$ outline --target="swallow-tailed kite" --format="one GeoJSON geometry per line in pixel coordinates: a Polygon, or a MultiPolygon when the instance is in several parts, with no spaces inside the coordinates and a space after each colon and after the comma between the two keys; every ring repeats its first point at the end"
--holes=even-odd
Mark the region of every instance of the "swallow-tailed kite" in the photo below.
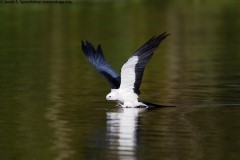
{"type": "Polygon", "coordinates": [[[82,40],[82,49],[85,55],[89,61],[99,73],[103,75],[109,83],[111,87],[111,91],[106,97],[107,100],[115,100],[123,107],[137,107],[141,106],[148,107],[148,105],[156,105],[154,104],[138,100],[138,95],[140,94],[140,90],[139,90],[141,83],[145,67],[147,63],[153,55],[154,52],[157,48],[162,40],[163,40],[170,34],[163,33],[157,37],[153,37],[148,41],[133,54],[121,68],[121,76],[109,65],[105,59],[100,44],[95,51],[95,49],[92,44],[87,41],[84,43],[82,40]]]}

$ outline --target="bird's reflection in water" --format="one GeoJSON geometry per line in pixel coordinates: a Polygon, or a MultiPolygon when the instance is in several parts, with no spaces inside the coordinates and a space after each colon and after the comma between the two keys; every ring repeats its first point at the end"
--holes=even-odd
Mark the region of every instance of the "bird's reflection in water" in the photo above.
{"type": "Polygon", "coordinates": [[[107,126],[108,130],[107,133],[107,137],[109,141],[109,149],[114,152],[111,153],[117,155],[119,159],[132,159],[130,160],[136,159],[135,152],[137,141],[136,136],[137,138],[137,131],[139,116],[140,113],[145,111],[148,109],[144,108],[121,108],[114,112],[107,112],[107,126]]]}

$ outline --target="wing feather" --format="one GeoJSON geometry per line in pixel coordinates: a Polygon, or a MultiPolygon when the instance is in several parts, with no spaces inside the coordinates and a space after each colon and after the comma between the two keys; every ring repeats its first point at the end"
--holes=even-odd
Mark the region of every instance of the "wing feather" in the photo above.
{"type": "Polygon", "coordinates": [[[96,50],[95,49],[92,44],[87,41],[84,43],[82,40],[82,47],[83,53],[84,53],[88,60],[93,66],[101,75],[105,77],[106,81],[107,80],[110,85],[112,89],[118,89],[120,85],[120,77],[118,73],[109,65],[105,59],[100,45],[99,44],[96,50]]]}
{"type": "Polygon", "coordinates": [[[121,80],[120,89],[133,89],[134,92],[138,94],[140,94],[140,90],[139,89],[141,84],[144,71],[145,67],[147,63],[153,55],[154,52],[157,48],[161,42],[161,41],[165,39],[169,34],[163,33],[162,34],[156,37],[153,37],[148,41],[134,53],[122,67],[121,70],[121,80]]]}

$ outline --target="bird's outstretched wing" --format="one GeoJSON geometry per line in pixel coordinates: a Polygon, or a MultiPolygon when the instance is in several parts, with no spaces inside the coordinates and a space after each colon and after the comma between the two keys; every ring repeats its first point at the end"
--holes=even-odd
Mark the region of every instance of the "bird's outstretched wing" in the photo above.
{"type": "Polygon", "coordinates": [[[110,85],[112,89],[118,89],[120,85],[120,77],[116,71],[109,65],[105,59],[100,45],[99,44],[96,50],[95,49],[92,44],[86,41],[86,43],[85,44],[82,40],[82,49],[89,62],[93,65],[96,70],[106,78],[110,85]]]}
{"type": "Polygon", "coordinates": [[[150,59],[162,40],[163,40],[170,34],[163,33],[162,34],[156,37],[153,37],[135,52],[127,61],[122,67],[121,70],[121,80],[120,89],[133,89],[134,92],[138,94],[140,94],[140,90],[139,90],[141,83],[145,67],[147,63],[150,59]]]}

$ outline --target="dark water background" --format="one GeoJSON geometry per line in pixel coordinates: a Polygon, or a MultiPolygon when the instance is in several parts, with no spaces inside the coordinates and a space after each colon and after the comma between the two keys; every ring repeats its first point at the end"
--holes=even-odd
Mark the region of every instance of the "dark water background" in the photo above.
{"type": "Polygon", "coordinates": [[[32,4],[20,5],[0,4],[0,154],[0,160],[18,159],[23,160],[43,160],[54,159],[58,160],[103,159],[151,159],[174,160],[206,159],[217,160],[237,160],[240,156],[240,32],[240,3],[234,0],[226,1],[222,0],[198,1],[149,1],[145,0],[125,1],[93,1],[75,2],[71,5],[42,5],[32,4]],[[151,37],[165,31],[171,34],[161,45],[148,65],[143,78],[141,99],[165,105],[175,105],[177,108],[166,108],[154,110],[134,109],[127,109],[123,110],[116,108],[114,103],[105,101],[105,96],[110,90],[108,85],[102,77],[88,63],[81,50],[81,40],[88,40],[96,44],[101,44],[106,58],[111,65],[117,70],[135,50],[151,37]]]}

